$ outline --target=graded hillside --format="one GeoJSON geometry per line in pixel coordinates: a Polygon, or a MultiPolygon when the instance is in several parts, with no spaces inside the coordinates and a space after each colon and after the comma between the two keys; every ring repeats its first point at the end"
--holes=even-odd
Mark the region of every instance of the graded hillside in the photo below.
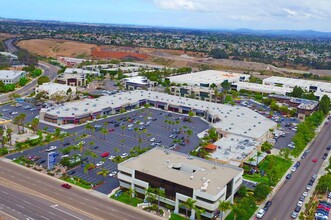
{"type": "Polygon", "coordinates": [[[18,46],[38,55],[49,57],[55,57],[62,56],[82,58],[88,58],[91,56],[91,52],[94,47],[96,47],[97,46],[93,44],[89,44],[73,41],[57,40],[51,39],[34,39],[30,40],[25,40],[18,42],[18,46]]]}

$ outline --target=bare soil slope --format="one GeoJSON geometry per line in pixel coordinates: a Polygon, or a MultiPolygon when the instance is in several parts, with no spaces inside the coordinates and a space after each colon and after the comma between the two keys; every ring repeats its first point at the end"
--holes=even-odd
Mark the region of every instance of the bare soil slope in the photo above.
{"type": "Polygon", "coordinates": [[[56,57],[61,56],[76,57],[87,58],[91,56],[92,49],[97,46],[93,44],[89,44],[73,41],[58,40],[48,39],[33,39],[31,40],[25,40],[18,42],[18,46],[28,50],[29,51],[36,54],[49,57],[56,57]]]}

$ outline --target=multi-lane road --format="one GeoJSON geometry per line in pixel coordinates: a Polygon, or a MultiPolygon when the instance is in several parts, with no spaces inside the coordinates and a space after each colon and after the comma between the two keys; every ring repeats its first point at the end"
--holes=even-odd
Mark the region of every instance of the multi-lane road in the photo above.
{"type": "Polygon", "coordinates": [[[331,144],[331,124],[329,123],[328,125],[324,126],[313,143],[310,148],[311,152],[307,156],[306,158],[301,160],[301,164],[299,168],[292,174],[292,178],[284,183],[281,188],[272,199],[272,205],[267,212],[263,217],[263,219],[274,220],[282,220],[291,219],[291,215],[294,210],[299,199],[303,192],[306,191],[306,187],[310,180],[313,174],[317,173],[321,167],[323,162],[322,157],[325,152],[327,152],[326,147],[331,144]],[[315,163],[311,161],[315,158],[319,160],[315,163]]]}
{"type": "Polygon", "coordinates": [[[110,199],[105,196],[93,191],[88,191],[74,186],[69,190],[61,187],[61,182],[44,174],[39,173],[9,162],[5,158],[0,161],[0,207],[2,211],[18,219],[44,219],[104,219],[121,220],[125,219],[129,220],[134,219],[139,220],[141,219],[146,220],[159,219],[158,217],[141,210],[129,206],[110,199]]]}

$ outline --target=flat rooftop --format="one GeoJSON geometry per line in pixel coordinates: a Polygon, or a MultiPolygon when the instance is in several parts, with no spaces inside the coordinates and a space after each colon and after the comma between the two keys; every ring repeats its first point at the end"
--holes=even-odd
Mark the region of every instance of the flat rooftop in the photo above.
{"type": "Polygon", "coordinates": [[[217,195],[221,189],[223,189],[226,184],[238,175],[244,171],[240,168],[235,167],[228,165],[224,165],[202,159],[177,152],[156,147],[137,157],[131,158],[119,164],[119,166],[123,166],[135,170],[163,179],[194,189],[203,191],[201,188],[205,182],[208,182],[205,192],[211,195],[217,195]]]}
{"type": "Polygon", "coordinates": [[[263,80],[263,84],[267,84],[270,83],[274,84],[279,83],[277,84],[282,84],[289,87],[294,88],[294,86],[298,86],[308,88],[311,86],[315,86],[318,87],[317,93],[318,92],[320,92],[331,93],[331,83],[324,82],[318,81],[309,80],[290,78],[273,76],[263,80]]]}
{"type": "Polygon", "coordinates": [[[284,95],[289,92],[292,92],[293,89],[289,88],[284,88],[276,86],[270,85],[259,84],[255,83],[243,82],[237,82],[233,84],[236,85],[240,88],[238,89],[243,89],[256,92],[271,93],[282,94],[284,95]]]}
{"type": "Polygon", "coordinates": [[[195,85],[206,84],[210,84],[214,83],[218,85],[227,80],[231,83],[231,82],[235,82],[239,81],[242,76],[246,81],[250,76],[246,74],[232,73],[223,71],[211,70],[205,70],[207,71],[203,71],[186,74],[168,77],[166,78],[170,80],[170,82],[181,83],[181,84],[186,83],[189,85],[195,85]]]}
{"type": "Polygon", "coordinates": [[[243,137],[236,135],[231,134],[224,137],[215,142],[214,145],[218,146],[216,150],[211,155],[212,158],[223,161],[229,161],[230,164],[237,165],[239,166],[241,161],[245,159],[245,158],[256,150],[256,149],[261,143],[253,140],[253,139],[243,137]]]}
{"type": "Polygon", "coordinates": [[[234,106],[209,102],[176,96],[158,92],[139,90],[122,92],[112,95],[104,96],[94,99],[87,99],[72,101],[51,109],[41,109],[42,113],[44,111],[49,114],[59,117],[72,117],[99,112],[106,108],[118,108],[125,106],[139,103],[140,100],[148,100],[161,103],[167,103],[171,105],[206,111],[220,119],[220,121],[211,125],[226,132],[253,138],[259,138],[271,129],[277,126],[275,122],[259,114],[248,108],[240,106],[234,106]]]}
{"type": "Polygon", "coordinates": [[[79,68],[66,68],[65,72],[63,73],[66,74],[89,74],[98,75],[101,74],[97,71],[87,70],[79,68]]]}
{"type": "Polygon", "coordinates": [[[26,72],[22,71],[8,70],[7,70],[0,70],[0,79],[4,80],[9,79],[13,79],[20,76],[26,72]]]}
{"type": "Polygon", "coordinates": [[[63,84],[48,82],[50,83],[45,83],[41,85],[38,86],[37,89],[46,91],[53,92],[61,91],[62,90],[65,94],[70,87],[74,92],[76,89],[76,87],[70,86],[63,84]]]}

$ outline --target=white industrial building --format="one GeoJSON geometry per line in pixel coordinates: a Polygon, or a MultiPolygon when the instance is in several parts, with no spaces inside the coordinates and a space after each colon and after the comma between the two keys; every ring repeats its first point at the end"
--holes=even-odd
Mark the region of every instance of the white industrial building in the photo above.
{"type": "Polygon", "coordinates": [[[246,81],[249,79],[250,75],[245,74],[233,73],[223,71],[211,70],[205,70],[207,71],[203,71],[186,74],[168,77],[165,79],[171,82],[179,84],[186,84],[194,86],[199,86],[208,87],[213,83],[219,86],[222,82],[227,81],[231,83],[242,81],[246,81]]]}
{"type": "Polygon", "coordinates": [[[0,70],[0,80],[4,82],[4,84],[14,84],[18,83],[21,78],[24,77],[25,77],[26,73],[25,71],[21,71],[5,70],[0,70]]]}
{"type": "MultiPolygon", "coordinates": [[[[201,216],[211,219],[218,215],[218,206],[220,201],[228,201],[232,204],[234,195],[238,190],[242,182],[243,169],[229,165],[219,164],[199,158],[157,147],[143,154],[125,161],[118,165],[118,177],[121,187],[129,189],[130,187],[137,192],[137,197],[146,198],[146,190],[150,187],[164,190],[165,196],[160,198],[161,202],[174,207],[174,213],[186,212],[180,205],[190,198],[196,201],[195,206],[206,211],[201,216]]],[[[190,219],[195,219],[195,209],[191,211],[190,219]]]]}
{"type": "Polygon", "coordinates": [[[86,76],[84,75],[89,75],[100,76],[100,72],[99,71],[91,70],[87,70],[79,68],[66,68],[65,72],[63,73],[66,74],[77,74],[82,75],[86,76]]]}
{"type": "Polygon", "coordinates": [[[76,93],[76,87],[72,86],[70,86],[62,84],[49,82],[50,83],[45,83],[41,85],[38,86],[35,90],[36,94],[41,93],[39,92],[44,92],[50,97],[55,94],[60,94],[64,96],[70,95],[69,94],[66,92],[70,89],[69,88],[71,89],[70,96],[71,95],[75,95],[76,93]]]}
{"type": "Polygon", "coordinates": [[[237,91],[244,90],[255,92],[271,94],[283,95],[287,95],[287,94],[292,92],[293,89],[291,88],[283,88],[278,86],[261,84],[245,82],[236,82],[231,85],[231,88],[237,90],[237,91]]]}
{"type": "Polygon", "coordinates": [[[294,90],[292,89],[296,86],[300,87],[303,89],[308,92],[312,92],[317,96],[320,98],[324,95],[328,95],[331,99],[331,83],[324,82],[318,81],[308,80],[291,78],[281,77],[272,76],[263,80],[263,84],[265,85],[269,85],[276,86],[283,89],[289,89],[294,90]]]}
{"type": "Polygon", "coordinates": [[[147,77],[143,76],[137,76],[133,77],[130,77],[122,79],[121,82],[124,86],[125,89],[128,90],[146,89],[150,89],[148,88],[153,87],[158,84],[156,83],[158,82],[154,82],[147,79],[147,77]]]}

